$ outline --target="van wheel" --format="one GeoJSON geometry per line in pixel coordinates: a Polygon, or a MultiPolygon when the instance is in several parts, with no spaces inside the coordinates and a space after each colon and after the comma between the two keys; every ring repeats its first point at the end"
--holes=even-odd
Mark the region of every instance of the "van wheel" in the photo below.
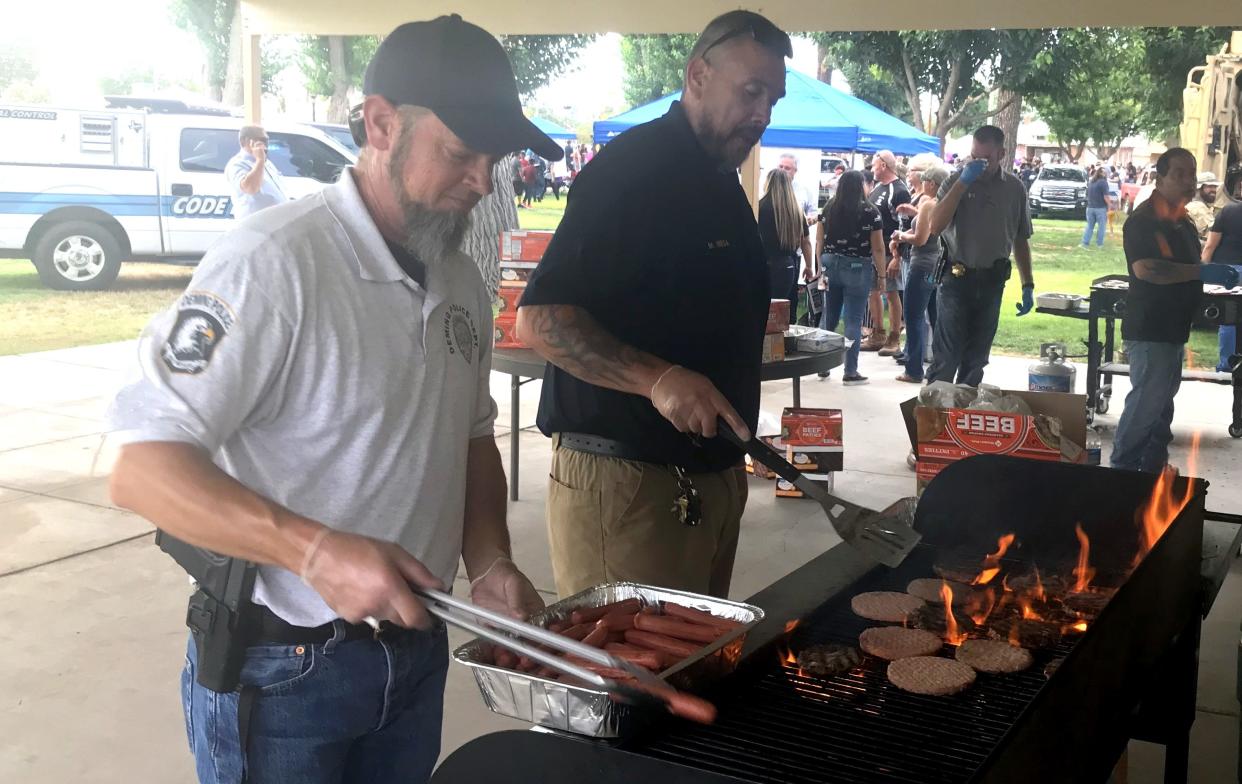
{"type": "Polygon", "coordinates": [[[110,231],[96,223],[81,221],[69,221],[54,225],[41,237],[35,248],[32,260],[42,283],[50,288],[61,290],[102,290],[110,287],[118,275],[122,262],[120,245],[110,231]]]}

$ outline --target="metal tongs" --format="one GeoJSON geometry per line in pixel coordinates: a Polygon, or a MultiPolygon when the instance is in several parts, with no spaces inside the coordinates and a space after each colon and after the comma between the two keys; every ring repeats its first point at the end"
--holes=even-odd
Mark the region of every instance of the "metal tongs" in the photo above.
{"type": "MultiPolygon", "coordinates": [[[[539,627],[478,606],[443,592],[411,585],[411,591],[424,602],[428,612],[445,622],[548,667],[575,678],[591,686],[616,695],[631,703],[650,703],[666,706],[666,702],[655,693],[668,694],[673,688],[646,670],[605,651],[539,627]],[[612,679],[563,659],[531,644],[537,643],[560,652],[576,656],[600,666],[625,672],[646,688],[640,688],[612,679]]],[[[368,616],[364,621],[378,630],[380,622],[368,616]]]]}

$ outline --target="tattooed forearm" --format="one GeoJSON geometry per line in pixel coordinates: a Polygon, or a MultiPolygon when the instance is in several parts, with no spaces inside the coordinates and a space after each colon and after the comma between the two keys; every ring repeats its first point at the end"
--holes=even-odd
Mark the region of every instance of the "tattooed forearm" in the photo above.
{"type": "Polygon", "coordinates": [[[1162,285],[1181,283],[1199,278],[1198,264],[1181,264],[1159,259],[1141,259],[1132,265],[1136,277],[1150,283],[1162,285]]]}
{"type": "Polygon", "coordinates": [[[534,350],[554,365],[589,383],[626,392],[647,395],[656,378],[668,367],[669,363],[618,340],[604,329],[583,308],[560,305],[523,306],[518,313],[519,336],[534,350]]]}

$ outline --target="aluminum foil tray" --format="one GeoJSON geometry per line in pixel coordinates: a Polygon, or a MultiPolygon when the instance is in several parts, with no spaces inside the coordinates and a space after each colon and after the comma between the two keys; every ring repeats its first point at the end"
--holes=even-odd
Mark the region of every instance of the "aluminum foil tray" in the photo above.
{"type": "MultiPolygon", "coordinates": [[[[562,683],[494,666],[491,662],[491,644],[477,639],[458,647],[452,655],[456,661],[472,669],[486,705],[495,713],[550,728],[598,738],[625,738],[646,719],[642,712],[610,699],[606,692],[562,683]]],[[[744,624],[657,675],[678,689],[692,691],[734,671],[739,663],[741,651],[750,628],[764,618],[763,610],[755,606],[692,593],[626,582],[599,585],[553,604],[531,617],[531,622],[543,626],[568,619],[572,610],[595,607],[637,597],[647,606],[665,600],[708,612],[744,624]]]]}
{"type": "Polygon", "coordinates": [[[1084,298],[1078,295],[1055,293],[1045,293],[1037,295],[1036,302],[1037,306],[1042,308],[1066,310],[1076,310],[1078,303],[1084,298]]]}

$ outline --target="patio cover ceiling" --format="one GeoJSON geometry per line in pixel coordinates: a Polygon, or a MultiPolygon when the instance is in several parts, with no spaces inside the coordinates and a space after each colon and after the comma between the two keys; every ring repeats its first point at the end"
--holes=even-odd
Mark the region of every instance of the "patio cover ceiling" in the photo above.
{"type": "Polygon", "coordinates": [[[620,0],[530,4],[501,0],[464,0],[446,1],[371,0],[343,3],[338,0],[242,0],[245,31],[251,35],[288,33],[353,35],[386,33],[402,22],[455,12],[495,34],[554,34],[610,32],[633,33],[697,32],[714,16],[737,7],[750,7],[790,31],[821,30],[1034,28],[1061,26],[1135,26],[1242,25],[1242,3],[1237,0],[1199,0],[1193,3],[1175,3],[1168,0],[1044,0],[1035,3],[1018,0],[957,0],[939,4],[918,0],[828,0],[820,3],[803,0],[768,0],[753,4],[712,0],[620,0]]]}

